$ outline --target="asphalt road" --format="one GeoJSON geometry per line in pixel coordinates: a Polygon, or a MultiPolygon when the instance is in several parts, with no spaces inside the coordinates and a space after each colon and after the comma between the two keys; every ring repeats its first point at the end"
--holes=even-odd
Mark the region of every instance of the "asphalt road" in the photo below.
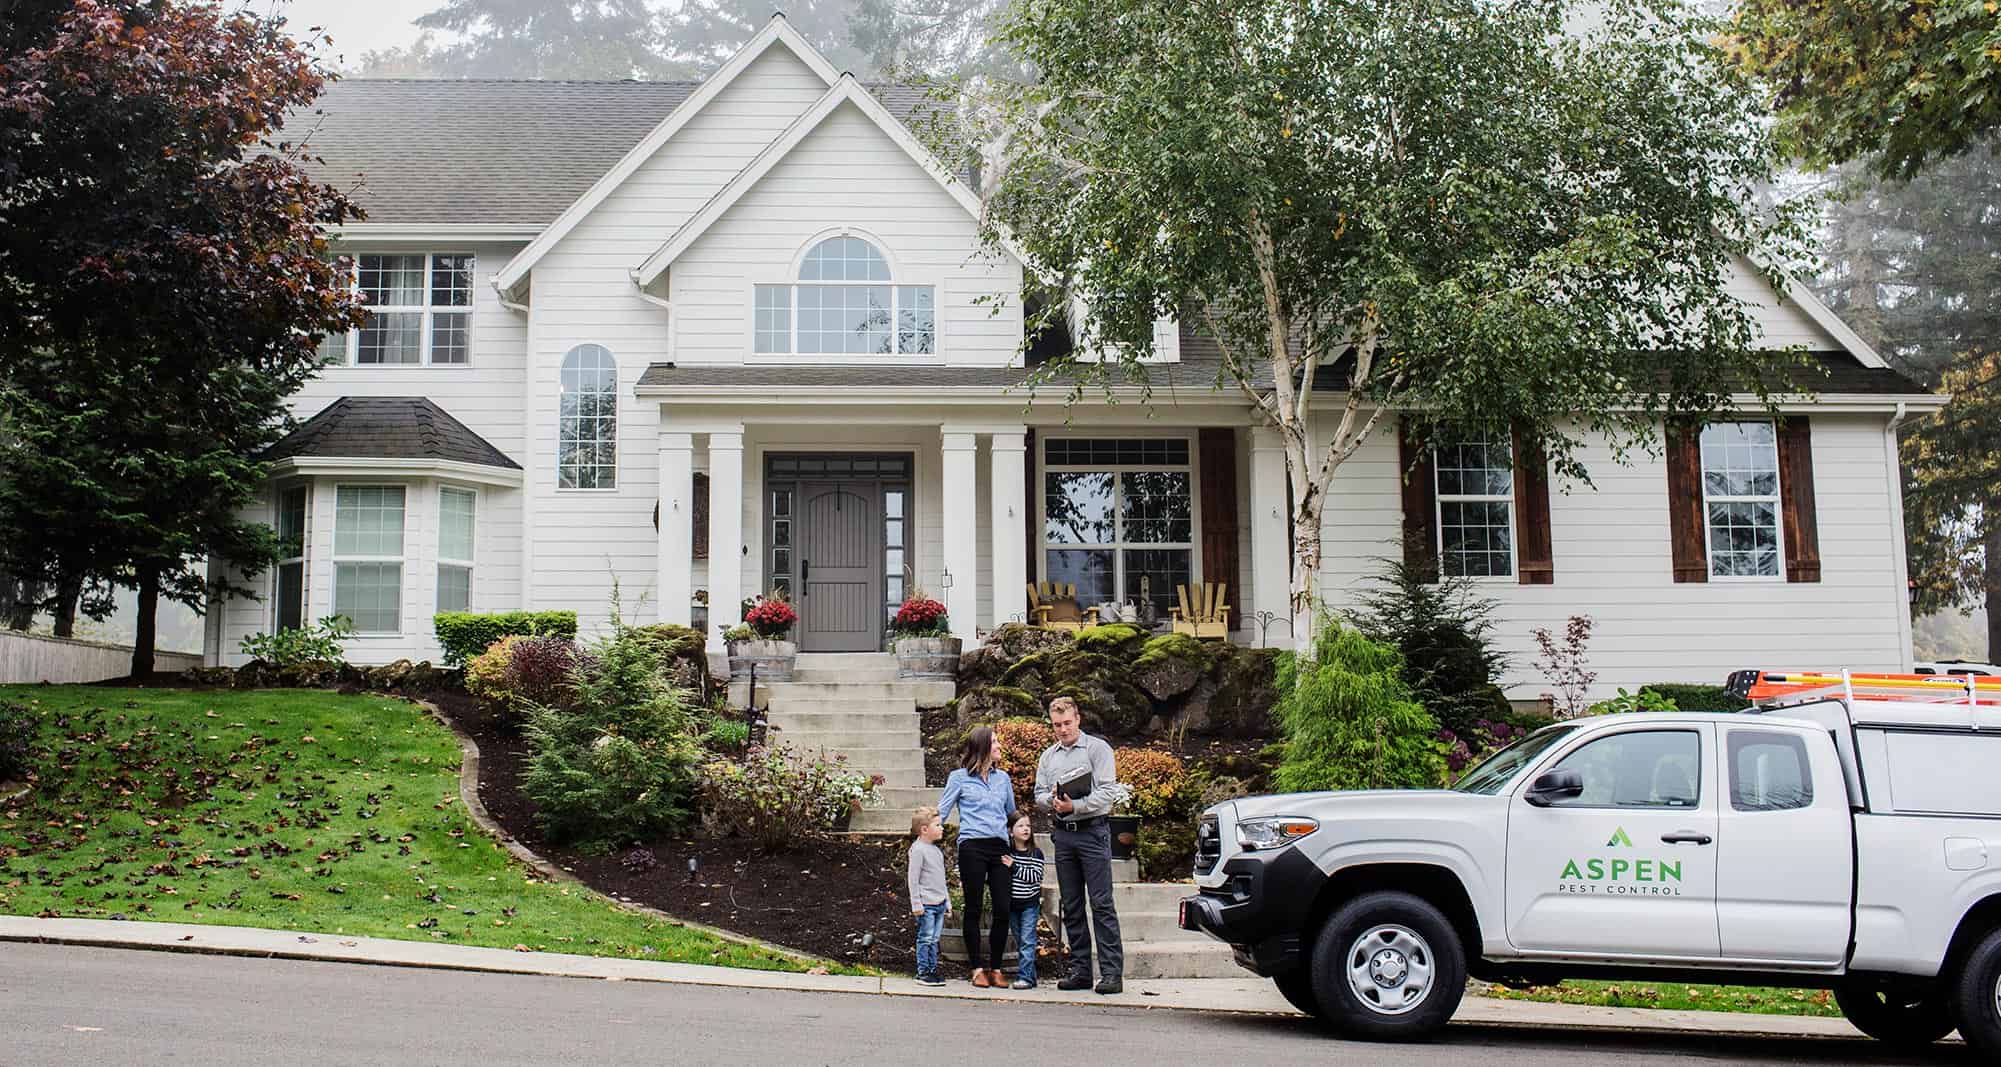
{"type": "Polygon", "coordinates": [[[845,994],[804,993],[501,975],[0,942],[0,1064],[266,1064],[281,1063],[512,1064],[715,1063],[778,1064],[1077,1064],[1206,1065],[1332,1063],[1501,1067],[1668,1063],[1691,1058],[1711,1063],[1873,1064],[1975,1061],[1955,1048],[1931,1059],[1898,1058],[1862,1041],[1788,1041],[1456,1027],[1434,1045],[1392,1047],[1331,1041],[1303,1019],[845,994]]]}

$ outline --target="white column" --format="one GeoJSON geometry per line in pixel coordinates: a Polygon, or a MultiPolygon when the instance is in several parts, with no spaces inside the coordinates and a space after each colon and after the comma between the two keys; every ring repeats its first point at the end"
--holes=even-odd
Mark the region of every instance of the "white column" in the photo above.
{"type": "Polygon", "coordinates": [[[1026,603],[1026,515],[1024,451],[1025,430],[993,433],[991,439],[990,499],[992,608],[994,627],[1012,621],[1025,621],[1026,603]]]}
{"type": "Polygon", "coordinates": [[[948,586],[940,590],[950,618],[953,635],[970,642],[975,637],[978,587],[975,479],[976,434],[946,426],[941,431],[942,474],[943,565],[948,586]]]}
{"type": "MultiPolygon", "coordinates": [[[[1265,634],[1267,647],[1290,647],[1291,625],[1289,594],[1290,537],[1286,502],[1287,484],[1283,446],[1277,432],[1263,427],[1253,430],[1250,476],[1250,523],[1251,587],[1250,608],[1251,612],[1271,612],[1276,617],[1265,634]]],[[[1260,631],[1255,617],[1246,615],[1254,641],[1260,631]]]]}
{"type": "Polygon", "coordinates": [[[707,638],[710,652],[726,652],[716,621],[734,621],[736,606],[744,596],[742,577],[744,567],[743,508],[743,435],[740,427],[733,431],[712,431],[709,435],[709,537],[708,586],[711,624],[707,638]]]}
{"type": "Polygon", "coordinates": [[[657,572],[655,587],[658,622],[686,625],[690,623],[692,544],[692,436],[687,433],[661,432],[657,439],[660,485],[657,572]]]}

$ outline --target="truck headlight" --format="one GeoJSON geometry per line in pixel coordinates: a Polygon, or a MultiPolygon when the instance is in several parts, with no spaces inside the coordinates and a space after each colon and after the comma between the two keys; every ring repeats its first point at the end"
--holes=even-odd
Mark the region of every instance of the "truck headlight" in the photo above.
{"type": "Polygon", "coordinates": [[[1238,845],[1244,851],[1270,850],[1283,848],[1316,831],[1319,825],[1317,820],[1305,817],[1279,816],[1256,818],[1239,821],[1235,827],[1238,845]]]}

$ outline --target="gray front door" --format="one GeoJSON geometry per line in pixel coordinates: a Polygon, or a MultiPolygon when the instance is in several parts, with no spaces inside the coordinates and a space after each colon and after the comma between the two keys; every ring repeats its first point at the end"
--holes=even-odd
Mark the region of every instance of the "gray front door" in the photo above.
{"type": "Polygon", "coordinates": [[[878,621],[883,612],[881,522],[876,512],[878,486],[871,482],[804,482],[799,485],[800,586],[801,646],[804,651],[874,651],[879,648],[878,621]]]}

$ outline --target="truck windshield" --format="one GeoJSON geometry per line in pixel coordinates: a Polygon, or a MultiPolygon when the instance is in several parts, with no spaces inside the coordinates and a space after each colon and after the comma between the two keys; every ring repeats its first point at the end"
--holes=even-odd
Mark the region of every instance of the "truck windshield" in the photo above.
{"type": "Polygon", "coordinates": [[[1451,787],[1455,791],[1486,795],[1497,795],[1520,770],[1576,729],[1574,724],[1544,729],[1513,742],[1472,768],[1451,787]]]}

